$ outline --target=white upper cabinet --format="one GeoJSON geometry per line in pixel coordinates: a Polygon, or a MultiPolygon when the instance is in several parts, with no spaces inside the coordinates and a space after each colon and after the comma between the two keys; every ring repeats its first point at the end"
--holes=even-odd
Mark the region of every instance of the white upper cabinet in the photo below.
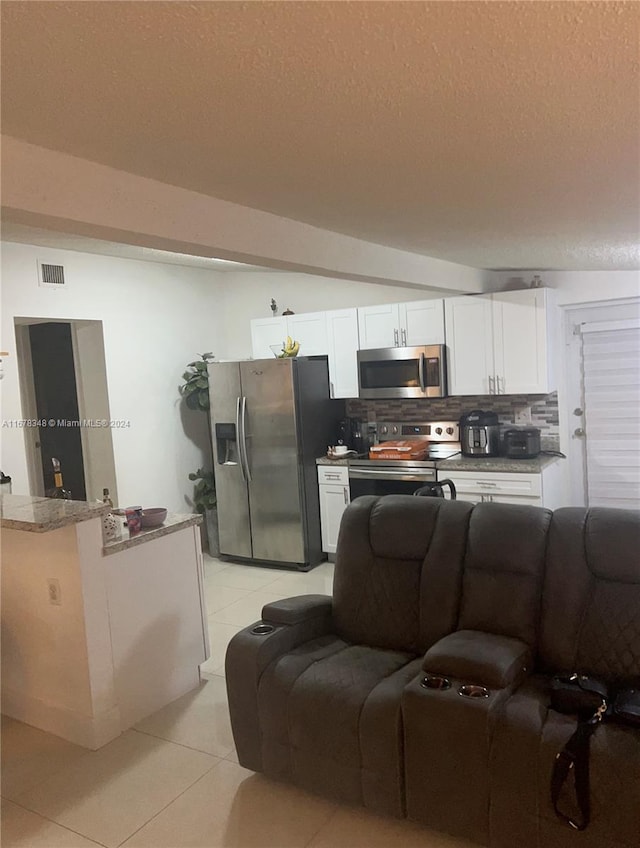
{"type": "Polygon", "coordinates": [[[358,398],[357,352],[359,343],[358,328],[358,312],[356,308],[329,311],[325,313],[328,345],[329,376],[331,396],[335,398],[358,398]]]}
{"type": "Polygon", "coordinates": [[[448,390],[450,395],[483,395],[492,394],[491,386],[493,382],[493,346],[491,301],[489,297],[475,296],[463,296],[444,299],[448,362],[448,390]]]}
{"type": "Polygon", "coordinates": [[[360,349],[372,349],[399,346],[399,304],[386,304],[382,305],[358,308],[359,344],[360,349]]]}
{"type": "Polygon", "coordinates": [[[435,299],[399,304],[400,346],[411,346],[437,344],[444,344],[445,340],[444,309],[444,301],[440,299],[435,299]]]}
{"type": "Polygon", "coordinates": [[[311,313],[297,314],[286,316],[287,335],[300,343],[300,356],[307,356],[328,355],[328,344],[326,318],[324,311],[311,313]]]}
{"type": "Polygon", "coordinates": [[[360,349],[369,349],[391,347],[401,347],[444,343],[444,316],[442,299],[412,302],[358,308],[360,349]]]}
{"type": "Polygon", "coordinates": [[[554,389],[550,371],[551,356],[550,349],[553,337],[551,297],[547,289],[529,289],[478,296],[464,296],[444,300],[449,360],[449,394],[455,395],[518,394],[546,394],[554,389]]]}
{"type": "Polygon", "coordinates": [[[554,389],[549,378],[549,350],[552,333],[548,333],[548,291],[544,289],[532,289],[520,291],[497,293],[492,296],[496,380],[498,394],[528,394],[545,393],[554,389]]]}
{"type": "Polygon", "coordinates": [[[256,359],[263,358],[269,358],[274,355],[270,348],[271,345],[282,345],[288,335],[300,343],[300,356],[328,355],[328,345],[325,312],[318,312],[251,320],[252,357],[256,359]]]}
{"type": "Polygon", "coordinates": [[[285,317],[270,317],[272,318],[253,319],[251,323],[252,357],[256,359],[272,358],[274,355],[270,348],[270,345],[282,345],[287,335],[285,317]]]}

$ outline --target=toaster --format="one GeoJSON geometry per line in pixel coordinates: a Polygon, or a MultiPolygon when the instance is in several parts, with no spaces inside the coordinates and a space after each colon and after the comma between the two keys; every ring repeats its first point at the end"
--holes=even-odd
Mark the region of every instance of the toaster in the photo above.
{"type": "Polygon", "coordinates": [[[507,458],[522,459],[534,458],[538,456],[541,450],[541,445],[540,430],[537,428],[512,428],[505,431],[504,436],[504,454],[507,458]]]}

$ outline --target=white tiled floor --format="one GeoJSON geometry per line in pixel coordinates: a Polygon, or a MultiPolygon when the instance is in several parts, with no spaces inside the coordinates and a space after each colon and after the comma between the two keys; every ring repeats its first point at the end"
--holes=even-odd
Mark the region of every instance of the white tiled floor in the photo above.
{"type": "Polygon", "coordinates": [[[10,719],[2,719],[2,848],[88,848],[97,846],[137,848],[333,848],[463,848],[466,844],[410,823],[380,818],[363,810],[330,802],[247,771],[238,764],[231,734],[224,677],[224,656],[229,639],[240,629],[258,619],[262,605],[273,599],[308,593],[331,594],[333,567],[327,562],[307,574],[224,563],[205,557],[205,575],[212,657],[202,666],[203,678],[200,687],[147,718],[99,751],[92,752],[10,719]]]}

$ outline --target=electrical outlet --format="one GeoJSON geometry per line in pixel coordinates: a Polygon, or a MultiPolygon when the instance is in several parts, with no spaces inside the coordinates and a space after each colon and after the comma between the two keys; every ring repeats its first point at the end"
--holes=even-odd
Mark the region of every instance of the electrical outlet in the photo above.
{"type": "Polygon", "coordinates": [[[47,581],[49,604],[60,605],[62,604],[60,583],[57,578],[48,578],[47,581]]]}
{"type": "Polygon", "coordinates": [[[515,411],[515,424],[522,425],[531,424],[532,419],[531,416],[531,406],[526,406],[520,408],[515,411]]]}

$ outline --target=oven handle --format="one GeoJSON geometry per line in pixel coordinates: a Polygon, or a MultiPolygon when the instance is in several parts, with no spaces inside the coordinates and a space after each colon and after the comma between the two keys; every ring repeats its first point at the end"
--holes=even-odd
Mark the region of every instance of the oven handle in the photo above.
{"type": "Polygon", "coordinates": [[[431,481],[436,479],[436,469],[411,473],[402,471],[388,470],[361,469],[349,468],[349,479],[366,479],[372,477],[379,479],[393,479],[393,480],[414,482],[431,481]]]}
{"type": "Polygon", "coordinates": [[[419,359],[419,379],[420,389],[424,392],[426,391],[425,382],[425,375],[424,371],[425,357],[424,353],[421,353],[419,359]]]}

